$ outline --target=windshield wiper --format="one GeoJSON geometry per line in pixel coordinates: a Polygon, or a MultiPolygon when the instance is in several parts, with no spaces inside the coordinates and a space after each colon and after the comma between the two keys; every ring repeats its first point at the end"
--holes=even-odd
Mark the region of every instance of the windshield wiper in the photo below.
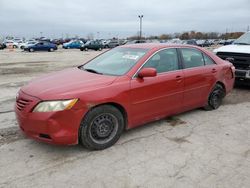
{"type": "Polygon", "coordinates": [[[93,69],[83,68],[84,70],[89,72],[99,74],[104,74],[102,73],[101,73],[93,69]]]}
{"type": "Polygon", "coordinates": [[[250,45],[249,43],[245,43],[239,42],[240,43],[237,42],[233,44],[246,45],[250,45]]]}

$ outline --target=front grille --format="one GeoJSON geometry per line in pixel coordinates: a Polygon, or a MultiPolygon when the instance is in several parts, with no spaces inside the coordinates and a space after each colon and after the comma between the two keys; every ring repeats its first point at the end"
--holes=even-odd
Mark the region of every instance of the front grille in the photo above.
{"type": "Polygon", "coordinates": [[[228,58],[232,58],[235,60],[231,63],[235,66],[236,69],[243,70],[250,70],[250,54],[240,53],[224,52],[219,52],[215,55],[217,55],[222,59],[226,60],[228,58]]]}
{"type": "Polygon", "coordinates": [[[32,101],[27,99],[23,99],[21,98],[16,101],[16,106],[19,111],[20,111],[24,110],[26,106],[30,104],[32,101]]]}

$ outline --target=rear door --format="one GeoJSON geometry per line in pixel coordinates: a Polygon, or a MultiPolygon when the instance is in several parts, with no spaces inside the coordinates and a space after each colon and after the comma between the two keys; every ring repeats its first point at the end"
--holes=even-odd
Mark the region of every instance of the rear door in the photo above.
{"type": "Polygon", "coordinates": [[[42,42],[40,42],[35,45],[35,50],[39,51],[43,50],[43,44],[45,43],[42,42]]]}
{"type": "Polygon", "coordinates": [[[214,84],[216,82],[217,66],[209,57],[199,50],[192,48],[180,48],[179,50],[181,54],[183,67],[184,79],[184,99],[183,103],[184,107],[184,110],[192,109],[193,108],[202,106],[207,100],[208,95],[210,92],[211,88],[214,84]],[[206,59],[207,64],[206,64],[204,59],[206,59]]]}
{"type": "Polygon", "coordinates": [[[155,120],[163,117],[164,116],[178,112],[182,107],[184,83],[183,76],[183,72],[180,68],[179,64],[179,60],[176,48],[170,49],[165,49],[158,52],[154,55],[146,62],[142,68],[151,67],[157,69],[157,76],[155,77],[140,78],[136,77],[131,80],[131,111],[133,115],[132,120],[134,124],[140,124],[146,122],[150,120],[155,120]]]}

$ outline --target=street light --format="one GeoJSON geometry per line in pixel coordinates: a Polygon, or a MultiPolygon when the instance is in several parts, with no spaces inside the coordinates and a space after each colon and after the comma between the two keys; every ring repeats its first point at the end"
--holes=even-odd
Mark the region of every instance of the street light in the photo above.
{"type": "Polygon", "coordinates": [[[140,37],[139,37],[141,41],[142,37],[142,21],[143,15],[138,15],[138,16],[140,20],[140,37]]]}

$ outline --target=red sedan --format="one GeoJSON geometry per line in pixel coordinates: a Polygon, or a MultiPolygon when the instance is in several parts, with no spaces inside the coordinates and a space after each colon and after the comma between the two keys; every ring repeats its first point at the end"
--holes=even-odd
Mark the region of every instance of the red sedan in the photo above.
{"type": "Polygon", "coordinates": [[[90,149],[104,149],[114,144],[119,138],[123,131],[155,120],[200,107],[210,110],[217,109],[221,104],[223,99],[233,88],[235,76],[233,65],[202,48],[186,45],[142,44],[134,44],[115,48],[78,67],[51,74],[33,81],[21,88],[17,95],[15,110],[17,119],[20,127],[27,136],[45,142],[57,144],[75,144],[80,143],[90,149]]]}

